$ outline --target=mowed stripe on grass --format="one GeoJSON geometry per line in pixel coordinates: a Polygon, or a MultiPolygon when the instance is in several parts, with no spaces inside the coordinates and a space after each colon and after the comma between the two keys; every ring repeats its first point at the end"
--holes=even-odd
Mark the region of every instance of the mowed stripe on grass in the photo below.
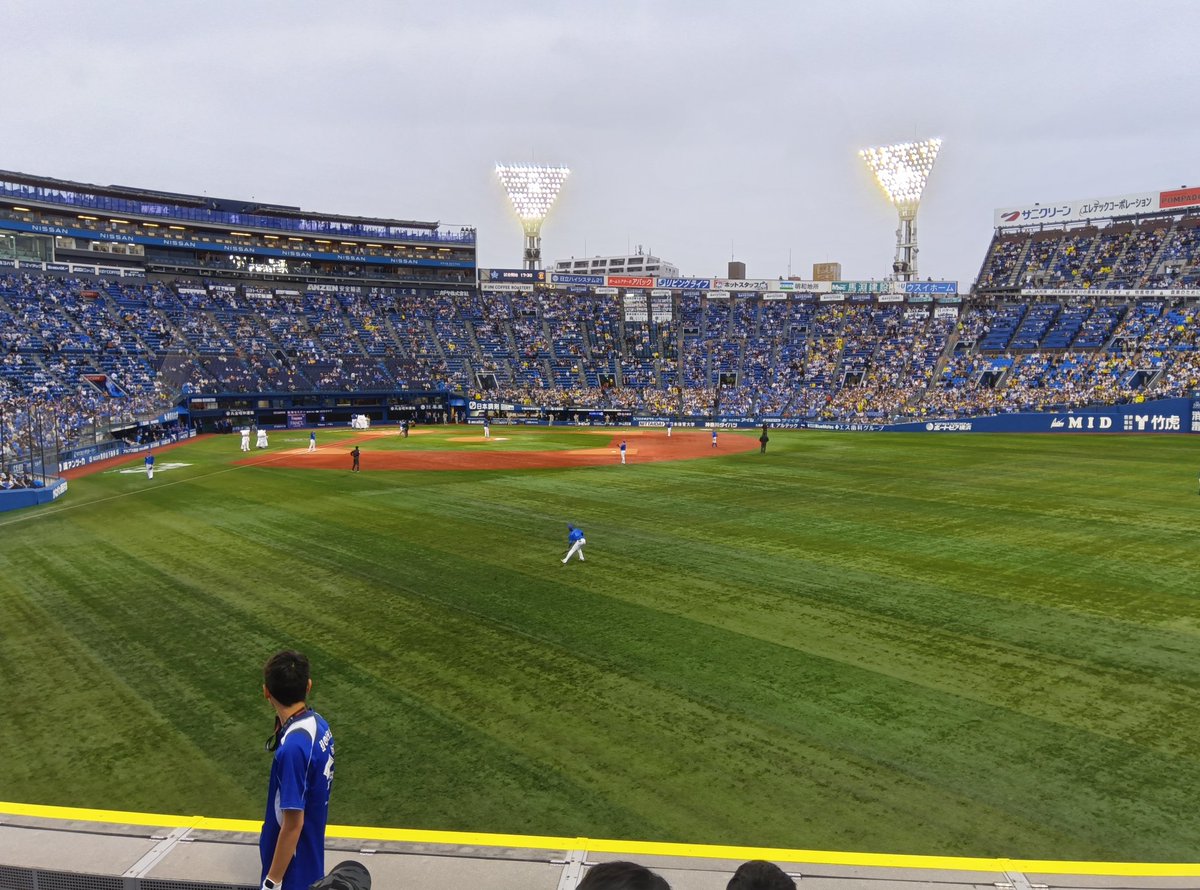
{"type": "Polygon", "coordinates": [[[685,463],[518,473],[335,474],[227,465],[239,453],[224,436],[173,453],[193,466],[160,475],[169,488],[115,473],[74,481],[67,500],[35,520],[0,526],[0,679],[12,699],[0,740],[23,755],[0,769],[11,800],[255,818],[261,809],[270,718],[257,694],[260,662],[282,644],[306,649],[317,667],[315,704],[332,720],[339,744],[333,819],[342,823],[822,848],[1019,857],[1191,859],[1198,822],[1187,796],[1200,774],[1194,749],[1197,615],[1188,548],[1196,503],[1186,439],[874,436],[773,433],[770,451],[685,463]],[[567,521],[588,531],[588,562],[561,566],[567,521]]]}

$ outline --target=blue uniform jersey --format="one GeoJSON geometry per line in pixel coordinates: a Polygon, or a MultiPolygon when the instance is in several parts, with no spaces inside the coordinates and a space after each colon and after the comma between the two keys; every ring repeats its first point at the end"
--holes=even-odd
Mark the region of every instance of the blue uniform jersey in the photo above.
{"type": "Polygon", "coordinates": [[[261,878],[265,878],[273,857],[285,810],[302,810],[304,814],[303,826],[294,856],[283,877],[282,890],[304,890],[324,876],[324,838],[334,767],[334,744],[330,728],[324,718],[310,710],[289,721],[281,731],[282,737],[274,755],[270,776],[266,813],[260,838],[261,878]]]}
{"type": "Polygon", "coordinates": [[[152,454],[148,454],[144,460],[146,467],[154,466],[155,458],[152,454]]]}
{"type": "Polygon", "coordinates": [[[579,528],[574,528],[569,531],[568,541],[572,544],[584,538],[583,530],[579,528]]]}

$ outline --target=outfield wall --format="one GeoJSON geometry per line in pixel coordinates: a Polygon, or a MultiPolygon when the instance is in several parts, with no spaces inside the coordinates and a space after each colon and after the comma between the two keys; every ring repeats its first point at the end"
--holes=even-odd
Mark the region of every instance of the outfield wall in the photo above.
{"type": "Polygon", "coordinates": [[[0,513],[49,503],[67,492],[68,484],[66,480],[54,477],[50,477],[45,485],[39,485],[33,488],[25,488],[0,491],[0,513]]]}
{"type": "Polygon", "coordinates": [[[485,410],[494,425],[625,426],[652,428],[707,429],[757,429],[765,425],[770,429],[803,429],[860,432],[911,432],[1062,433],[1066,434],[1095,433],[1177,434],[1200,432],[1200,399],[1175,398],[1137,404],[1101,406],[1052,412],[1029,412],[947,419],[935,419],[894,422],[882,418],[847,421],[730,415],[699,415],[667,417],[660,415],[635,414],[623,409],[551,408],[495,402],[469,402],[467,424],[482,425],[485,410]]]}
{"type": "MultiPolygon", "coordinates": [[[[765,424],[770,429],[804,429],[859,432],[992,433],[1051,433],[1074,434],[1100,433],[1171,434],[1200,432],[1200,399],[1176,398],[1131,405],[1118,405],[1054,412],[1031,412],[949,419],[935,419],[897,423],[878,421],[838,421],[720,416],[716,418],[692,417],[671,420],[672,426],[680,428],[715,428],[719,429],[758,428],[765,424]]],[[[668,423],[667,418],[639,415],[632,418],[634,426],[663,428],[668,423]]]]}
{"type": "Polygon", "coordinates": [[[981,432],[1082,434],[1103,433],[1171,434],[1200,432],[1200,400],[1177,398],[1131,405],[1109,406],[1054,413],[1021,413],[971,418],[949,421],[930,421],[889,425],[885,430],[893,432],[981,432]]]}
{"type": "Polygon", "coordinates": [[[196,434],[195,430],[187,429],[146,444],[132,444],[119,440],[62,452],[58,459],[58,472],[64,472],[82,467],[99,461],[122,457],[126,455],[141,453],[160,447],[193,438],[196,434]]]}
{"type": "MultiPolygon", "coordinates": [[[[46,484],[31,488],[0,491],[0,513],[50,503],[66,492],[68,484],[66,480],[49,474],[57,466],[56,474],[60,474],[102,461],[140,453],[193,438],[196,434],[195,430],[187,429],[147,444],[131,444],[118,440],[61,452],[46,464],[47,478],[46,484]]],[[[23,469],[30,468],[30,463],[13,465],[23,469]]]]}

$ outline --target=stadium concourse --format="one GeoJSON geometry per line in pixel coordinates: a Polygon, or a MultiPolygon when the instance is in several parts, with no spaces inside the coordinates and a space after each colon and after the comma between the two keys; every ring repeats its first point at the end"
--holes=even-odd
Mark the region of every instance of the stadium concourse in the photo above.
{"type": "MultiPolygon", "coordinates": [[[[568,838],[329,826],[326,842],[326,867],[351,859],[365,865],[376,888],[485,888],[489,890],[574,890],[591,865],[614,860],[638,861],[666,879],[673,890],[724,890],[738,865],[753,858],[776,862],[802,887],[825,890],[975,890],[992,887],[1001,890],[1135,888],[1139,890],[1190,890],[1199,886],[1194,865],[1141,863],[1067,862],[808,851],[568,838]]],[[[258,873],[258,822],[0,803],[0,887],[20,890],[254,890],[244,877],[258,873]]]]}

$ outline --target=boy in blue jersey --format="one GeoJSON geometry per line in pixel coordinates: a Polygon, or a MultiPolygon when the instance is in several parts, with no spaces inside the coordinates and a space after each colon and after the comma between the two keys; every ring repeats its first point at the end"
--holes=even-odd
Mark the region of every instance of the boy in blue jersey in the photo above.
{"type": "Polygon", "coordinates": [[[260,839],[261,890],[304,890],[324,876],[324,838],[334,766],[334,742],[326,720],[307,706],[306,699],[312,687],[308,659],[297,651],[282,651],[273,656],[264,667],[264,695],[276,711],[276,728],[266,747],[274,753],[270,776],[267,807],[260,839]]]}
{"type": "Polygon", "coordinates": [[[565,565],[571,557],[577,553],[580,561],[586,561],[582,549],[586,542],[584,535],[583,530],[568,523],[568,539],[571,546],[566,556],[560,561],[565,565]]]}

